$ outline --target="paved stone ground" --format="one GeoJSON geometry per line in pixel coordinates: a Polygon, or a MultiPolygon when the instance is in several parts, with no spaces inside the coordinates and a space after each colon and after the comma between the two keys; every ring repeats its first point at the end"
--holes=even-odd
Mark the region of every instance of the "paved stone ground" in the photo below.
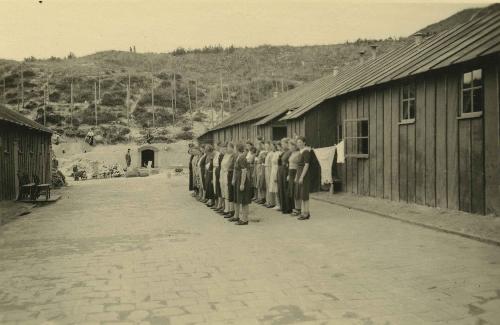
{"type": "Polygon", "coordinates": [[[168,179],[165,174],[147,178],[123,179],[81,182],[70,187],[59,202],[39,209],[0,228],[0,324],[130,323],[153,324],[293,324],[500,324],[500,248],[460,237],[418,227],[317,201],[312,201],[312,219],[305,222],[254,205],[251,212],[261,220],[246,227],[236,227],[188,196],[185,178],[175,177],[168,179]]]}
{"type": "Polygon", "coordinates": [[[375,213],[402,221],[436,229],[461,235],[468,238],[472,238],[500,246],[500,218],[493,215],[482,215],[474,214],[448,209],[443,209],[414,204],[408,204],[384,199],[365,196],[361,196],[348,193],[336,193],[334,196],[327,192],[319,192],[312,195],[314,199],[320,200],[367,212],[375,213]]]}

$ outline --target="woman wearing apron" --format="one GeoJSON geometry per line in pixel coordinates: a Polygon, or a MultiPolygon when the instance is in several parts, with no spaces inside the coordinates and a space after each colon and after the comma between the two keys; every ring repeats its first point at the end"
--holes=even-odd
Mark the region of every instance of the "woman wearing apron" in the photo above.
{"type": "Polygon", "coordinates": [[[275,203],[273,199],[273,195],[271,195],[270,189],[272,188],[271,185],[271,176],[272,160],[275,150],[275,146],[272,142],[268,142],[268,144],[269,148],[268,153],[265,159],[265,171],[266,193],[266,202],[265,206],[269,208],[275,207],[275,203]]]}
{"type": "Polygon", "coordinates": [[[274,145],[275,150],[272,155],[271,162],[271,168],[270,177],[269,190],[271,197],[271,206],[268,207],[276,210],[280,210],[278,195],[278,164],[279,158],[281,154],[281,147],[280,143],[275,142],[274,145]]]}
{"type": "Polygon", "coordinates": [[[281,209],[282,213],[287,214],[292,213],[292,206],[291,201],[288,195],[288,183],[287,179],[289,170],[289,158],[292,153],[289,148],[289,138],[285,138],[281,140],[282,149],[283,153],[280,155],[278,163],[278,195],[281,209]]]}
{"type": "Polygon", "coordinates": [[[310,152],[310,148],[306,146],[306,141],[304,137],[299,137],[297,140],[297,144],[300,151],[296,178],[297,188],[296,199],[300,200],[301,206],[301,214],[298,220],[306,220],[310,218],[309,207],[310,180],[310,174],[309,170],[311,153],[310,152]]]}
{"type": "Polygon", "coordinates": [[[224,207],[224,213],[223,211],[224,218],[230,218],[234,216],[234,212],[232,187],[231,183],[232,179],[234,164],[234,148],[232,144],[228,143],[225,147],[225,153],[223,158],[221,162],[221,170],[220,181],[222,198],[225,202],[224,207]]]}
{"type": "Polygon", "coordinates": [[[258,155],[257,164],[256,162],[257,176],[256,188],[257,190],[257,199],[256,203],[262,204],[266,204],[266,189],[265,166],[265,161],[268,151],[269,147],[267,144],[261,143],[261,150],[258,155]]]}
{"type": "Polygon", "coordinates": [[[296,177],[300,152],[295,141],[291,140],[289,142],[290,151],[291,153],[289,159],[289,165],[288,178],[287,176],[288,182],[288,196],[291,202],[292,206],[292,216],[300,216],[300,201],[295,199],[296,186],[295,179],[296,177]]]}
{"type": "Polygon", "coordinates": [[[235,211],[235,216],[229,220],[235,221],[237,225],[248,225],[249,203],[250,205],[252,199],[250,175],[248,174],[249,170],[249,165],[247,159],[246,160],[245,148],[242,144],[238,144],[237,147],[238,157],[235,163],[233,178],[234,189],[236,194],[235,211]]]}

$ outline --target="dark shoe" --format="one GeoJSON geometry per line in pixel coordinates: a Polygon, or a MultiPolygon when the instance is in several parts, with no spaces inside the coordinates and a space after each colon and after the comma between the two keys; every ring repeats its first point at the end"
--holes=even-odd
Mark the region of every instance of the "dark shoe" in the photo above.
{"type": "Polygon", "coordinates": [[[305,216],[303,215],[302,215],[297,219],[300,220],[306,220],[310,219],[310,214],[309,214],[305,216]]]}
{"type": "Polygon", "coordinates": [[[291,214],[293,215],[291,216],[298,216],[302,213],[300,212],[302,211],[294,209],[291,214]]]}
{"type": "Polygon", "coordinates": [[[228,220],[231,222],[236,222],[240,221],[240,219],[235,217],[233,217],[228,220]]]}
{"type": "Polygon", "coordinates": [[[248,225],[248,221],[244,221],[240,220],[239,221],[234,224],[236,225],[248,225]]]}
{"type": "Polygon", "coordinates": [[[271,208],[270,209],[275,207],[275,205],[268,205],[267,208],[271,208]]]}
{"type": "Polygon", "coordinates": [[[235,213],[235,211],[231,211],[229,215],[232,217],[234,217],[235,213]]]}
{"type": "Polygon", "coordinates": [[[225,218],[227,219],[232,218],[231,214],[225,214],[224,217],[225,218]]]}

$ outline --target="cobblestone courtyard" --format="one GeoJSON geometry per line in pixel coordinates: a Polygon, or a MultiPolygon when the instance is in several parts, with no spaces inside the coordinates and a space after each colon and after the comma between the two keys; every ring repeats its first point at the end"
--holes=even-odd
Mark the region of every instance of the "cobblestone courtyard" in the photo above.
{"type": "Polygon", "coordinates": [[[58,203],[43,207],[0,228],[0,324],[128,323],[133,324],[292,324],[500,324],[500,248],[456,236],[438,232],[312,200],[312,220],[303,222],[259,206],[251,207],[251,214],[261,219],[245,227],[236,227],[196,201],[187,193],[186,178],[176,177],[168,178],[164,174],[153,177],[80,182],[67,189],[58,203]]]}

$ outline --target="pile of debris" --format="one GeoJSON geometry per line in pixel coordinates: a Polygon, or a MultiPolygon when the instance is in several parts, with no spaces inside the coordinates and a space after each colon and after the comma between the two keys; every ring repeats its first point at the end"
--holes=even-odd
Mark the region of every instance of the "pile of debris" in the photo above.
{"type": "Polygon", "coordinates": [[[125,171],[122,167],[117,164],[108,165],[104,162],[101,162],[96,160],[92,160],[85,158],[78,158],[65,164],[66,165],[65,174],[74,178],[74,180],[97,179],[104,178],[121,177],[125,175],[125,171]]]}

